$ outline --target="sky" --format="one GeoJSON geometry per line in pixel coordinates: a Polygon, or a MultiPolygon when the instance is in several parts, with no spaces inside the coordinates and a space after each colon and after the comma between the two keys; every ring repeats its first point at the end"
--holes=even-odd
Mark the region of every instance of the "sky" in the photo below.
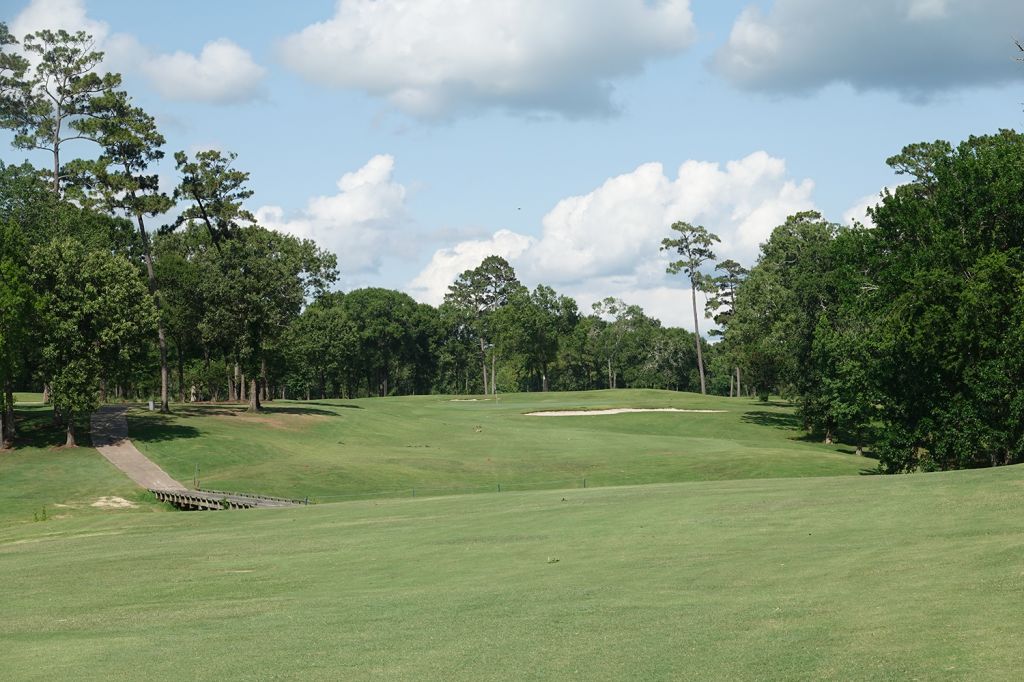
{"type": "MultiPolygon", "coordinates": [[[[607,295],[638,304],[667,325],[692,328],[687,282],[664,272],[668,257],[658,247],[676,220],[703,225],[721,237],[716,254],[751,266],[770,230],[796,211],[814,209],[838,223],[862,220],[883,189],[900,183],[884,161],[909,143],[965,137],[1024,126],[1024,70],[1013,38],[1024,37],[1024,4],[1017,0],[602,0],[305,0],[300,2],[69,0],[0,0],[0,17],[17,37],[42,28],[86,29],[106,54],[104,68],[121,73],[134,102],[156,117],[168,153],[212,148],[237,153],[236,167],[250,173],[251,208],[263,226],[314,240],[338,255],[341,290],[377,285],[406,291],[419,301],[438,304],[454,277],[493,253],[507,258],[529,287],[542,283],[575,297],[583,311],[607,295]]],[[[0,158],[7,162],[47,160],[10,146],[0,134],[0,158]]],[[[171,162],[159,168],[167,192],[178,182],[171,162]]],[[[93,156],[89,142],[74,142],[65,156],[93,156]]]]}

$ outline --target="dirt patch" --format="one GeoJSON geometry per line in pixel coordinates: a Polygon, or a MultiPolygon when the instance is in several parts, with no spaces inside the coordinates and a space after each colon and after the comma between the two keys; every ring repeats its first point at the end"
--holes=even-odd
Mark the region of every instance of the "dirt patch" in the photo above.
{"type": "Polygon", "coordinates": [[[90,506],[98,508],[121,509],[138,507],[135,503],[120,497],[114,496],[105,496],[100,498],[90,505],[90,506]]]}
{"type": "Polygon", "coordinates": [[[215,419],[228,419],[236,422],[243,421],[247,423],[260,424],[271,428],[283,430],[300,430],[313,423],[319,422],[327,418],[325,415],[291,414],[252,414],[244,411],[240,411],[230,415],[215,415],[215,419]]]}
{"type": "Polygon", "coordinates": [[[691,409],[669,408],[610,408],[612,409],[590,410],[576,410],[546,411],[526,413],[526,416],[557,417],[578,416],[597,416],[633,413],[669,412],[680,413],[725,413],[725,410],[707,410],[691,409]]]}

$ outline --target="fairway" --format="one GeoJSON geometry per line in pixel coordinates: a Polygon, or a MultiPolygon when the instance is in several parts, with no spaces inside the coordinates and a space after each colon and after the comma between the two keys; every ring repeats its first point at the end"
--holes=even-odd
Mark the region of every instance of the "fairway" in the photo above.
{"type": "Polygon", "coordinates": [[[749,478],[856,475],[875,466],[874,460],[854,456],[850,447],[828,447],[804,439],[792,406],[651,389],[503,395],[497,400],[461,400],[443,395],[343,401],[271,402],[256,416],[235,405],[175,406],[175,415],[165,417],[137,409],[129,415],[129,431],[138,448],[179,481],[191,483],[198,467],[201,486],[327,501],[380,496],[402,496],[523,489],[559,489],[596,486],[749,478]],[[711,412],[645,412],[572,418],[540,418],[526,414],[536,411],[610,408],[670,408],[711,412]]]}
{"type": "Polygon", "coordinates": [[[732,481],[341,503],[299,509],[212,513],[121,514],[0,528],[0,557],[4,578],[4,617],[0,622],[0,668],[12,679],[121,679],[145,674],[148,679],[560,679],[1013,679],[1024,657],[1016,643],[1021,628],[1024,537],[1019,514],[1024,468],[912,476],[732,481]]]}

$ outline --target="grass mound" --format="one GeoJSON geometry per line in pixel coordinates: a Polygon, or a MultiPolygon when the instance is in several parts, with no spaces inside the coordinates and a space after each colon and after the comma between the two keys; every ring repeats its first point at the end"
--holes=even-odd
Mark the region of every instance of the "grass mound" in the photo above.
{"type": "Polygon", "coordinates": [[[376,496],[406,496],[492,490],[559,488],[594,486],[748,478],[855,475],[875,462],[851,455],[852,449],[832,448],[804,440],[791,406],[664,391],[619,390],[548,394],[515,394],[484,401],[453,401],[449,395],[342,401],[274,402],[256,416],[235,405],[176,406],[173,417],[138,411],[129,416],[129,431],[138,448],[179,481],[191,482],[198,466],[202,486],[329,501],[376,496]],[[711,413],[628,413],[585,419],[540,419],[526,414],[541,411],[610,408],[668,408],[715,411],[711,413]]]}
{"type": "Polygon", "coordinates": [[[51,408],[39,406],[28,407],[18,406],[18,448],[0,453],[0,525],[101,514],[116,507],[108,506],[92,507],[94,503],[105,497],[118,497],[133,503],[142,511],[158,508],[148,493],[139,489],[94,449],[87,446],[70,449],[64,448],[65,436],[63,430],[51,425],[51,408]]]}

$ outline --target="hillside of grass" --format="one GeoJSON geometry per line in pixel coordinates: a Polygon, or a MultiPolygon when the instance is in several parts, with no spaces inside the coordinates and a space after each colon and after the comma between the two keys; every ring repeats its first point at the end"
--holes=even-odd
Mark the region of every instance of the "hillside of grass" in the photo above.
{"type": "Polygon", "coordinates": [[[94,449],[88,446],[88,438],[83,437],[84,447],[64,449],[65,435],[61,428],[52,426],[50,407],[34,406],[20,406],[17,411],[19,436],[18,447],[12,450],[0,450],[0,525],[37,522],[44,517],[48,520],[131,512],[131,508],[115,510],[91,506],[104,497],[120,497],[136,505],[134,511],[151,511],[159,508],[148,493],[139,489],[94,449]]]}
{"type": "Polygon", "coordinates": [[[0,558],[4,579],[4,616],[0,621],[0,668],[9,679],[346,679],[628,679],[999,680],[1019,677],[1024,651],[1014,644],[1024,623],[1024,539],[1020,519],[1024,468],[893,477],[850,477],[702,482],[631,487],[349,502],[283,510],[102,516],[0,528],[0,558]]]}
{"type": "Polygon", "coordinates": [[[852,447],[828,447],[805,439],[791,405],[654,390],[502,395],[498,400],[463,401],[442,395],[344,401],[272,402],[257,416],[236,405],[175,406],[175,415],[166,417],[136,409],[129,417],[129,430],[136,446],[181,482],[192,483],[198,465],[201,486],[328,501],[374,496],[401,496],[496,490],[583,487],[633,484],[750,478],[855,475],[874,466],[874,461],[853,455],[852,447]],[[581,417],[535,417],[525,413],[544,410],[597,409],[618,407],[722,410],[718,413],[642,413],[581,417]]]}

